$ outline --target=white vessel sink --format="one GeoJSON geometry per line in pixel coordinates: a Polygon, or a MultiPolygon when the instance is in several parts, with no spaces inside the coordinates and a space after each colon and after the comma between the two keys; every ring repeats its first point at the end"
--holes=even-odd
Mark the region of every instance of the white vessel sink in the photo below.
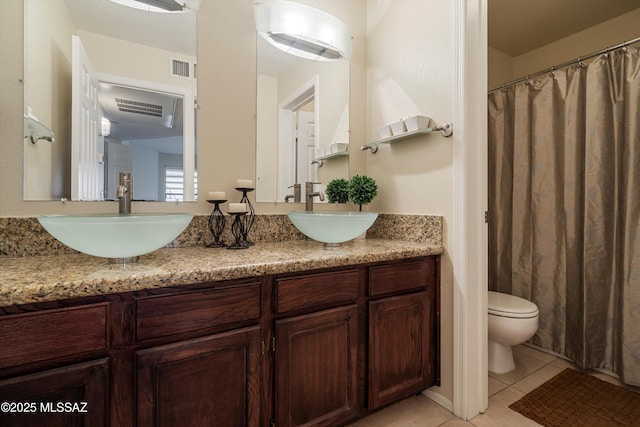
{"type": "Polygon", "coordinates": [[[368,230],[374,222],[378,215],[377,213],[365,212],[333,212],[301,211],[288,212],[288,215],[296,228],[305,235],[310,238],[327,244],[337,244],[351,240],[368,230]]]}
{"type": "Polygon", "coordinates": [[[78,251],[94,256],[110,258],[131,258],[151,252],[166,245],[176,238],[189,224],[194,215],[187,213],[175,214],[98,214],[69,216],[57,215],[46,215],[38,217],[39,222],[51,235],[64,244],[78,251]]]}

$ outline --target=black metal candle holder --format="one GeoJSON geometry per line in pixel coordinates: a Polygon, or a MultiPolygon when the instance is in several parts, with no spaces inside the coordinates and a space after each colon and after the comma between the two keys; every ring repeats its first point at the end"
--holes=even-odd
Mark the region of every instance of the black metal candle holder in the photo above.
{"type": "Polygon", "coordinates": [[[244,227],[242,237],[242,242],[246,245],[254,245],[254,243],[248,239],[248,235],[255,221],[255,211],[247,195],[248,192],[254,191],[254,188],[237,188],[235,189],[243,193],[240,203],[245,203],[247,207],[247,213],[243,220],[243,225],[244,227]]]}
{"type": "Polygon", "coordinates": [[[225,216],[220,209],[219,205],[227,201],[228,200],[207,200],[208,204],[209,203],[215,204],[213,210],[208,220],[208,226],[214,237],[214,241],[206,246],[214,249],[215,248],[225,247],[227,246],[220,238],[224,230],[226,224],[226,220],[225,216]]]}
{"type": "Polygon", "coordinates": [[[232,233],[235,239],[235,243],[231,244],[226,247],[228,249],[245,249],[249,246],[243,241],[244,231],[244,224],[243,217],[245,217],[247,213],[245,212],[229,212],[229,215],[235,216],[231,227],[232,233]]]}

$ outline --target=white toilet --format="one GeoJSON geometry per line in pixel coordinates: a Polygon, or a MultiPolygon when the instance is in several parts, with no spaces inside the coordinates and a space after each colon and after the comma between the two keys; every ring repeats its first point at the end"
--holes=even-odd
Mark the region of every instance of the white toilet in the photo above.
{"type": "Polygon", "coordinates": [[[488,291],[488,371],[502,375],[515,369],[515,365],[511,347],[523,343],[532,337],[538,329],[539,313],[537,306],[532,302],[516,296],[497,292],[488,291]]]}

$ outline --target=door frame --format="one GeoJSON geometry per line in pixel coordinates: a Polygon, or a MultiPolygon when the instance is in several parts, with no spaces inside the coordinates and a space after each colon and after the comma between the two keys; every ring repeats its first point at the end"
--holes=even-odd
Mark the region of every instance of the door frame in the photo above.
{"type": "Polygon", "coordinates": [[[484,220],[488,205],[487,198],[487,28],[487,0],[460,0],[454,2],[454,70],[456,74],[454,85],[454,123],[456,127],[453,137],[453,220],[451,226],[454,231],[452,241],[449,245],[453,268],[453,413],[467,421],[488,408],[487,327],[488,266],[487,255],[487,225],[484,220]]]}
{"type": "MultiPolygon", "coordinates": [[[[292,181],[296,175],[296,153],[295,144],[290,143],[296,136],[296,111],[313,99],[314,104],[315,126],[315,148],[318,149],[318,144],[320,128],[319,105],[319,75],[315,76],[303,84],[278,104],[278,153],[277,200],[283,200],[289,191],[287,187],[297,183],[292,181]],[[288,165],[282,168],[281,165],[288,165]]],[[[318,167],[314,165],[311,167],[318,167]]]]}

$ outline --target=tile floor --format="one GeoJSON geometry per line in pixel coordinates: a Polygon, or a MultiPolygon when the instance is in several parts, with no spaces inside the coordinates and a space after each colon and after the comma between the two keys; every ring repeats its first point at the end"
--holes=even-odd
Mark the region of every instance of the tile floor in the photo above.
{"type": "MultiPolygon", "coordinates": [[[[511,427],[516,426],[520,427],[539,426],[539,424],[510,409],[508,406],[568,367],[575,367],[571,363],[565,360],[529,347],[521,345],[514,347],[514,357],[516,364],[516,369],[510,373],[499,375],[490,373],[488,380],[489,407],[484,414],[480,414],[469,421],[461,420],[433,401],[422,395],[411,397],[356,422],[348,427],[407,427],[411,426],[430,427],[511,427]]],[[[619,380],[604,374],[594,373],[595,377],[620,385],[619,380]]]]}

